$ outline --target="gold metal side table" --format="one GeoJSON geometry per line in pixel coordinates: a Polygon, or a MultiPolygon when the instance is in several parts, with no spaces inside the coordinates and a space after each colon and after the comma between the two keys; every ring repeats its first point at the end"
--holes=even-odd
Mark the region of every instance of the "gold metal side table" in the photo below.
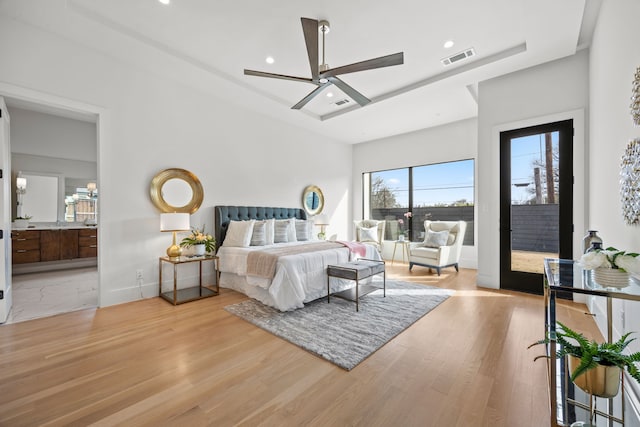
{"type": "Polygon", "coordinates": [[[165,256],[159,258],[159,296],[174,305],[176,305],[192,301],[219,295],[219,258],[216,256],[205,256],[196,257],[181,257],[174,259],[165,256]],[[178,265],[198,263],[198,286],[183,288],[178,290],[178,265]],[[173,267],[173,289],[166,292],[162,292],[163,263],[170,263],[173,267]],[[215,279],[215,283],[211,285],[202,285],[203,269],[203,263],[208,261],[213,263],[213,272],[215,279]]]}
{"type": "Polygon", "coordinates": [[[406,240],[396,240],[394,243],[394,248],[391,262],[393,266],[393,264],[395,259],[396,250],[399,244],[400,245],[402,246],[402,258],[403,264],[405,261],[405,255],[407,260],[409,259],[409,255],[410,253],[409,249],[410,241],[406,240]]]}

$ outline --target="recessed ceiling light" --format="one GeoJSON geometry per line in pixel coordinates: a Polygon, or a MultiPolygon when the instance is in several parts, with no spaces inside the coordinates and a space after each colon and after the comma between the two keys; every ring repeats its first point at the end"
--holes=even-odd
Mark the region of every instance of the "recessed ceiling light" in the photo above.
{"type": "Polygon", "coordinates": [[[273,57],[269,56],[264,60],[269,64],[273,64],[275,61],[273,57]]]}
{"type": "Polygon", "coordinates": [[[330,98],[334,96],[332,92],[329,92],[325,95],[330,98]]]}
{"type": "Polygon", "coordinates": [[[451,40],[449,40],[444,43],[443,47],[448,49],[449,48],[453,47],[454,46],[454,42],[451,40]]]}
{"type": "Polygon", "coordinates": [[[168,5],[170,2],[170,0],[158,0],[161,4],[168,5]]]}

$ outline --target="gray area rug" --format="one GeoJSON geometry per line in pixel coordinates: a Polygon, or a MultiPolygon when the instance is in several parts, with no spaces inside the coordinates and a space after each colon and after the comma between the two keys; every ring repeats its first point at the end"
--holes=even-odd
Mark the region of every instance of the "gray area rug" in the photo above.
{"type": "Polygon", "coordinates": [[[397,281],[387,280],[387,290],[384,299],[381,289],[365,296],[360,299],[360,311],[356,312],[354,302],[332,297],[331,302],[327,303],[326,297],[306,304],[304,308],[288,312],[281,312],[252,299],[224,307],[227,311],[244,319],[265,330],[321,357],[347,370],[352,369],[382,346],[452,295],[453,291],[429,286],[397,281]]]}

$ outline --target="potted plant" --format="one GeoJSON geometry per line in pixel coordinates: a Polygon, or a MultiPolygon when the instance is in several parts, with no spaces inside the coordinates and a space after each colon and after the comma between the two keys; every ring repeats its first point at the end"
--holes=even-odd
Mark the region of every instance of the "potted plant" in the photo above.
{"type": "Polygon", "coordinates": [[[585,270],[593,270],[593,278],[595,282],[602,286],[607,287],[623,288],[629,285],[629,273],[640,273],[640,259],[638,259],[638,253],[633,253],[627,252],[611,247],[604,249],[597,247],[593,250],[586,253],[580,258],[579,263],[585,270]]]}
{"type": "Polygon", "coordinates": [[[30,219],[32,218],[32,216],[25,215],[18,217],[14,218],[14,224],[16,228],[28,228],[30,219]]]}
{"type": "MultiPolygon", "coordinates": [[[[615,343],[598,343],[594,340],[589,340],[582,334],[572,330],[561,322],[557,322],[559,328],[556,332],[556,341],[562,346],[556,354],[558,358],[568,356],[569,362],[570,378],[579,388],[588,393],[596,396],[608,398],[613,397],[618,393],[621,371],[625,368],[630,376],[640,383],[640,372],[636,365],[640,360],[640,352],[628,354],[623,353],[626,348],[635,338],[628,339],[632,332],[625,333],[615,343]]],[[[530,345],[529,348],[541,344],[550,344],[550,339],[546,338],[530,345]]],[[[533,360],[548,356],[542,355],[533,360]]]]}
{"type": "Polygon", "coordinates": [[[211,253],[215,251],[216,241],[212,235],[205,233],[205,227],[203,224],[202,228],[192,227],[190,235],[182,239],[180,243],[180,247],[194,248],[194,255],[201,256],[207,253],[211,253]]]}

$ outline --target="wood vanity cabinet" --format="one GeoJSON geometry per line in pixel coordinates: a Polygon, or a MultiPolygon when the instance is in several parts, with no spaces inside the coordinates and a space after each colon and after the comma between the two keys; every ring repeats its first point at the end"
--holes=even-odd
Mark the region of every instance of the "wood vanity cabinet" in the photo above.
{"type": "Polygon", "coordinates": [[[97,257],[97,244],[98,230],[94,228],[95,229],[82,229],[78,230],[79,232],[78,245],[79,252],[78,256],[81,258],[90,257],[97,257]]]}
{"type": "Polygon", "coordinates": [[[64,229],[60,231],[60,255],[59,259],[64,260],[78,258],[79,250],[79,229],[70,229],[66,230],[64,229]]]}
{"type": "Polygon", "coordinates": [[[97,229],[59,229],[57,230],[25,230],[12,232],[12,260],[13,264],[66,260],[81,258],[97,257],[97,229]]]}
{"type": "Polygon", "coordinates": [[[40,231],[32,230],[25,230],[21,231],[12,231],[12,263],[17,264],[36,262],[40,262],[40,231]]]}

